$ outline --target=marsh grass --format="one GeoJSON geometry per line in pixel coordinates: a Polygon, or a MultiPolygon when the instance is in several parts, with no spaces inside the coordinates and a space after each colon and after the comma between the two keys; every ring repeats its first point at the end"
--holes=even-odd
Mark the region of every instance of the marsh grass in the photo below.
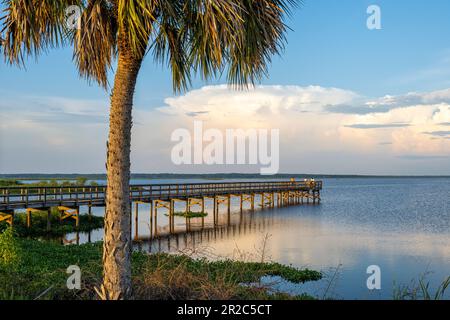
{"type": "Polygon", "coordinates": [[[437,287],[433,292],[430,286],[430,281],[427,280],[427,278],[430,274],[430,272],[426,272],[420,276],[418,280],[414,279],[409,285],[399,285],[395,283],[394,284],[393,300],[442,300],[446,299],[445,294],[450,285],[450,276],[446,277],[437,287]]]}
{"type": "Polygon", "coordinates": [[[221,300],[236,299],[272,299],[282,297],[288,299],[299,299],[312,298],[306,295],[294,296],[284,295],[280,293],[271,294],[265,286],[247,286],[242,284],[254,282],[266,275],[278,274],[299,282],[314,280],[318,275],[309,273],[275,264],[267,264],[242,262],[238,263],[230,260],[211,262],[204,259],[192,259],[186,256],[179,256],[163,254],[156,254],[146,262],[141,273],[143,277],[135,277],[135,297],[139,299],[201,299],[217,299],[221,300]]]}
{"type": "MultiPolygon", "coordinates": [[[[148,254],[141,252],[132,252],[132,275],[135,299],[303,299],[311,299],[306,295],[292,296],[281,293],[271,293],[264,287],[251,287],[242,284],[258,281],[262,276],[276,275],[296,284],[321,279],[321,272],[305,269],[298,269],[276,263],[242,262],[227,259],[219,261],[211,261],[204,258],[195,258],[185,255],[178,255],[162,253],[148,254]]],[[[0,236],[0,261],[5,261],[0,264],[0,299],[99,299],[94,289],[100,286],[102,275],[102,243],[63,246],[57,242],[19,238],[10,233],[10,227],[0,236]],[[69,265],[78,265],[82,273],[82,284],[80,290],[72,291],[66,288],[67,275],[66,270],[69,265]]]]}

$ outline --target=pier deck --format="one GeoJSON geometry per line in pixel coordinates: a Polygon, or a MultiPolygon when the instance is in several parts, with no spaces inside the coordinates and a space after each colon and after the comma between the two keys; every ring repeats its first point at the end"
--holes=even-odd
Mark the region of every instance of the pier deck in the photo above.
{"type": "MultiPolygon", "coordinates": [[[[322,188],[322,181],[307,180],[303,181],[263,181],[241,182],[201,183],[130,185],[130,203],[135,203],[135,217],[137,221],[139,204],[150,204],[151,210],[151,219],[157,219],[157,209],[164,208],[168,210],[170,232],[174,232],[174,202],[185,202],[186,213],[191,211],[191,206],[200,206],[202,213],[205,207],[205,201],[209,199],[214,201],[214,222],[218,213],[219,204],[226,204],[228,215],[231,209],[231,197],[240,197],[240,211],[245,203],[249,203],[251,210],[255,210],[256,200],[261,208],[279,206],[298,204],[305,202],[320,203],[320,192],[322,188]]],[[[27,226],[31,225],[31,215],[37,211],[46,211],[50,212],[50,208],[55,207],[61,212],[61,220],[68,218],[74,218],[78,227],[80,206],[87,206],[91,215],[91,207],[102,207],[106,205],[106,186],[60,186],[56,187],[0,187],[0,222],[4,221],[12,225],[14,220],[14,210],[25,210],[27,214],[27,226]]],[[[186,226],[188,229],[189,221],[186,217],[186,226]]]]}

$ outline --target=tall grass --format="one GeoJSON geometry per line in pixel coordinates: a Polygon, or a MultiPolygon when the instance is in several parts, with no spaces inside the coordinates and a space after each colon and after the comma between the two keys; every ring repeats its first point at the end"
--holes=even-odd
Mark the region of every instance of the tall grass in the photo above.
{"type": "Polygon", "coordinates": [[[450,276],[446,277],[438,286],[433,292],[430,286],[430,282],[426,279],[429,273],[425,273],[419,277],[418,281],[412,280],[410,284],[406,285],[400,286],[394,283],[394,287],[393,298],[395,300],[441,300],[446,299],[445,294],[450,285],[450,276]]]}

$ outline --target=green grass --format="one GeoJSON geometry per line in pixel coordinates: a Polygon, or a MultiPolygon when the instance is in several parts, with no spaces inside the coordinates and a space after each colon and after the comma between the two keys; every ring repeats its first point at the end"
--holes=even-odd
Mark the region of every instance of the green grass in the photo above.
{"type": "MultiPolygon", "coordinates": [[[[74,219],[70,218],[60,221],[60,216],[58,211],[56,208],[52,208],[50,218],[51,228],[49,232],[47,230],[47,211],[33,212],[32,215],[32,223],[30,228],[27,228],[26,223],[26,212],[21,212],[15,213],[13,226],[16,233],[19,237],[42,237],[47,236],[52,237],[63,236],[64,234],[77,231],[74,219]]],[[[104,217],[92,216],[90,217],[86,214],[80,214],[80,221],[78,231],[86,232],[103,227],[104,217]]],[[[4,221],[0,225],[0,232],[6,229],[8,225],[4,221]]]]}
{"type": "MultiPolygon", "coordinates": [[[[242,285],[245,283],[257,282],[262,276],[276,275],[295,283],[317,280],[322,276],[320,272],[304,269],[302,270],[276,263],[250,263],[227,260],[221,261],[209,261],[205,259],[195,259],[183,255],[155,254],[150,255],[135,251],[132,256],[132,273],[135,298],[142,299],[312,299],[306,295],[292,296],[282,293],[270,293],[267,288],[242,285]]],[[[10,228],[0,235],[0,299],[80,299],[97,299],[94,289],[101,283],[102,263],[102,243],[64,246],[56,242],[25,239],[12,236],[10,228]],[[66,270],[69,265],[78,265],[82,273],[82,290],[71,291],[66,288],[67,277],[66,270]]]]}

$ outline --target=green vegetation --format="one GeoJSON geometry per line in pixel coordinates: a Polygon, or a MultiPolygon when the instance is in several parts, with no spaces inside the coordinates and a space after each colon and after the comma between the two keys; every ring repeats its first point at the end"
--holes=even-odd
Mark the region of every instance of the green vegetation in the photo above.
{"type": "Polygon", "coordinates": [[[430,286],[430,282],[426,280],[427,274],[426,272],[425,274],[421,275],[418,281],[412,280],[410,285],[406,285],[400,286],[394,284],[394,288],[393,299],[396,300],[441,300],[445,299],[445,293],[450,285],[450,276],[446,277],[439,285],[436,289],[435,292],[431,292],[430,286]]]}
{"type": "MultiPolygon", "coordinates": [[[[181,212],[174,212],[173,214],[174,216],[178,216],[182,217],[191,218],[205,217],[209,214],[205,212],[196,212],[190,211],[186,212],[182,211],[183,212],[179,211],[181,212]]],[[[168,216],[168,214],[164,214],[167,216],[168,216]]]]}
{"type": "MultiPolygon", "coordinates": [[[[26,223],[26,212],[19,212],[14,214],[14,222],[13,224],[16,235],[20,237],[50,237],[63,236],[64,234],[77,231],[74,219],[69,218],[62,221],[60,221],[60,216],[59,212],[56,208],[52,208],[50,216],[50,221],[51,227],[49,231],[47,231],[47,211],[33,212],[32,215],[32,223],[30,228],[27,228],[26,223]]],[[[85,232],[95,229],[102,228],[104,221],[103,217],[94,216],[90,216],[86,214],[80,214],[79,219],[80,219],[78,231],[85,232]]],[[[0,225],[0,232],[6,229],[8,225],[4,221],[0,225]]]]}
{"type": "Polygon", "coordinates": [[[0,234],[0,267],[7,268],[16,271],[18,266],[20,262],[20,258],[22,255],[22,251],[12,228],[8,228],[0,234]]]}
{"type": "MultiPolygon", "coordinates": [[[[262,276],[276,275],[295,283],[317,280],[321,278],[321,273],[307,269],[301,270],[275,263],[250,263],[227,260],[211,262],[205,259],[196,259],[186,256],[163,254],[154,254],[150,255],[140,252],[134,252],[132,256],[132,273],[135,298],[142,299],[306,299],[313,298],[306,295],[292,296],[282,293],[270,293],[267,287],[243,285],[246,283],[256,283],[262,276]]],[[[25,239],[15,237],[10,227],[0,235],[0,299],[98,299],[95,289],[101,284],[102,261],[102,243],[64,246],[56,242],[25,239]],[[66,288],[67,275],[66,270],[69,265],[78,265],[82,273],[82,284],[80,290],[71,291],[66,288]]]]}
{"type": "Polygon", "coordinates": [[[99,185],[95,181],[91,181],[88,185],[88,178],[79,176],[74,179],[70,180],[53,178],[48,180],[42,180],[35,182],[26,183],[20,180],[16,179],[0,179],[0,187],[59,187],[82,186],[94,186],[99,185]]]}

